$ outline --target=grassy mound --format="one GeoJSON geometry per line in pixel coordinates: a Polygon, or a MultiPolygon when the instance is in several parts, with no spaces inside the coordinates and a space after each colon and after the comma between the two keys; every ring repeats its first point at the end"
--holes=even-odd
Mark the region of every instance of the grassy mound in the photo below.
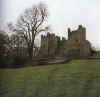
{"type": "Polygon", "coordinates": [[[17,69],[0,69],[0,97],[100,97],[100,60],[74,60],[67,64],[52,65],[44,66],[32,67],[28,67],[17,69]]]}

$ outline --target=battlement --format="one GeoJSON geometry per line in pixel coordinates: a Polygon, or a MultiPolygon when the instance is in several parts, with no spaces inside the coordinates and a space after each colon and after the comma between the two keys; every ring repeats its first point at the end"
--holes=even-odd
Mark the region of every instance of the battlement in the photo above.
{"type": "Polygon", "coordinates": [[[69,27],[68,30],[68,40],[77,41],[81,42],[85,40],[86,40],[86,28],[81,25],[79,25],[77,30],[75,30],[71,31],[69,27]]]}
{"type": "Polygon", "coordinates": [[[58,35],[57,37],[54,33],[47,33],[47,35],[41,35],[41,52],[42,52],[44,56],[49,56],[47,55],[52,56],[53,54],[53,56],[59,53],[59,48],[60,50],[62,45],[63,46],[65,41],[67,40],[63,37],[61,41],[61,39],[58,35]]]}

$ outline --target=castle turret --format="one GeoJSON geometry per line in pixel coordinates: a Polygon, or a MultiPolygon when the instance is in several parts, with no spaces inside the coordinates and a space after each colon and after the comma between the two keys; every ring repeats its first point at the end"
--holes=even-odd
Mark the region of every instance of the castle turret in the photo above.
{"type": "Polygon", "coordinates": [[[81,25],[79,25],[78,31],[80,34],[80,40],[82,41],[86,40],[86,28],[81,25]]]}
{"type": "Polygon", "coordinates": [[[68,30],[68,39],[69,41],[71,31],[69,27],[68,30]]]}
{"type": "Polygon", "coordinates": [[[78,29],[82,29],[83,28],[81,24],[80,26],[79,24],[78,29]]]}

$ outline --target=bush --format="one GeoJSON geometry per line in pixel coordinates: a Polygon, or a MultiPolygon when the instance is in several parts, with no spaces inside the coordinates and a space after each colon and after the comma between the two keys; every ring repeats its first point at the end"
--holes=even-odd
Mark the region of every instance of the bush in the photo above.
{"type": "Polygon", "coordinates": [[[13,61],[12,66],[15,67],[21,67],[25,66],[25,65],[27,62],[28,58],[20,56],[15,56],[13,59],[13,61]]]}

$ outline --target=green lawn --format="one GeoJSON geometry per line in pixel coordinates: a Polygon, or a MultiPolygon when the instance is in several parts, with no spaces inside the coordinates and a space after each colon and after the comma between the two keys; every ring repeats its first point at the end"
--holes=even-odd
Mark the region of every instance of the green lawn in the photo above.
{"type": "Polygon", "coordinates": [[[28,67],[17,69],[0,69],[0,97],[100,97],[100,60],[74,60],[66,64],[53,65],[32,67],[28,67]]]}

